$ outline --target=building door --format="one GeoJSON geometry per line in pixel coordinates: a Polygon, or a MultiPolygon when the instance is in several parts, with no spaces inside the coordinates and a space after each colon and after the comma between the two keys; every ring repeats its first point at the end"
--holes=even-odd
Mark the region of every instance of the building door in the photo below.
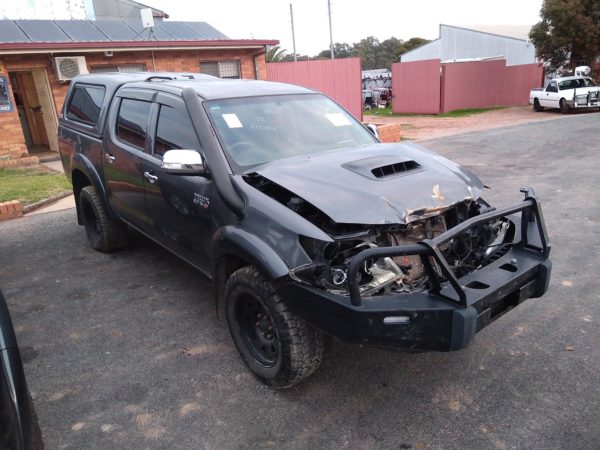
{"type": "Polygon", "coordinates": [[[21,118],[27,123],[23,124],[24,131],[26,136],[30,137],[32,146],[38,146],[49,147],[49,142],[44,117],[43,108],[39,98],[38,93],[32,72],[13,72],[10,75],[17,108],[21,114],[21,118]]]}

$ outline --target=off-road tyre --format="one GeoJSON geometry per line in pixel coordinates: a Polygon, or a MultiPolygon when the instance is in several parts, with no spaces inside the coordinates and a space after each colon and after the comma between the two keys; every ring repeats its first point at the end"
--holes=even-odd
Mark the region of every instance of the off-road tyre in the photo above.
{"type": "Polygon", "coordinates": [[[102,252],[110,252],[126,246],[128,234],[127,226],[123,223],[110,217],[103,204],[94,186],[86,186],[81,191],[79,197],[79,204],[81,216],[90,245],[95,249],[102,252]]]}
{"type": "Polygon", "coordinates": [[[568,105],[565,99],[563,99],[565,98],[561,99],[559,103],[560,107],[560,110],[562,114],[567,114],[571,112],[571,108],[568,105]]]}
{"type": "Polygon", "coordinates": [[[255,267],[246,266],[233,273],[225,285],[225,311],[231,336],[243,360],[256,377],[268,386],[281,389],[291,387],[310,375],[318,368],[322,361],[324,350],[324,337],[322,333],[292,313],[278,296],[271,283],[267,281],[255,267]]]}
{"type": "Polygon", "coordinates": [[[536,112],[542,112],[543,110],[543,106],[542,108],[539,101],[536,97],[534,100],[533,106],[533,110],[536,112]]]}

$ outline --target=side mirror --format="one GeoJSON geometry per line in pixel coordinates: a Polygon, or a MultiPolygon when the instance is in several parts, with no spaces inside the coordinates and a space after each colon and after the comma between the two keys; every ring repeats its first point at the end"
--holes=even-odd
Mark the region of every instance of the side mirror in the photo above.
{"type": "Polygon", "coordinates": [[[167,173],[175,174],[198,175],[206,174],[206,168],[202,157],[198,151],[194,150],[187,150],[175,149],[167,151],[163,156],[162,169],[167,173]]]}
{"type": "Polygon", "coordinates": [[[367,124],[366,126],[373,135],[378,139],[379,139],[378,133],[376,125],[372,124],[367,124]]]}

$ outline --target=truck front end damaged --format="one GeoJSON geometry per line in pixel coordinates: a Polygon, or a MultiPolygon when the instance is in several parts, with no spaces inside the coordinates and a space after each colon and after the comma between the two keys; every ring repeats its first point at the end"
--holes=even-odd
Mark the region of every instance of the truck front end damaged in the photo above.
{"type": "MultiPolygon", "coordinates": [[[[496,210],[487,206],[477,205],[476,213],[446,229],[440,224],[447,221],[447,214],[440,214],[437,219],[418,223],[419,232],[407,239],[413,231],[391,234],[400,237],[393,245],[376,245],[377,239],[369,241],[363,236],[363,243],[338,252],[326,251],[330,244],[319,250],[312,264],[291,270],[289,279],[279,285],[279,291],[294,312],[324,331],[345,341],[369,345],[414,350],[450,351],[465,348],[473,339],[475,333],[526,299],[539,297],[547,291],[551,270],[550,249],[541,208],[532,190],[527,188],[524,201],[516,205],[496,210]]],[[[334,245],[342,246],[346,239],[335,239],[334,245]]]]}

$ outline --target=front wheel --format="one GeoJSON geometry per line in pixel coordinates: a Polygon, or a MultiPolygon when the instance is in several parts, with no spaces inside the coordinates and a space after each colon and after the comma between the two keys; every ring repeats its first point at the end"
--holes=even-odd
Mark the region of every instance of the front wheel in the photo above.
{"type": "Polygon", "coordinates": [[[562,100],[561,98],[559,105],[560,105],[560,109],[562,114],[566,114],[570,112],[571,110],[571,109],[564,98],[562,100]]]}
{"type": "Polygon", "coordinates": [[[322,333],[292,313],[279,297],[272,286],[260,273],[256,268],[249,266],[237,270],[228,280],[225,287],[226,315],[231,335],[244,361],[257,378],[267,385],[277,388],[287,388],[296,384],[313,373],[319,366],[322,360],[324,349],[324,338],[322,333]]]}
{"type": "Polygon", "coordinates": [[[120,248],[126,245],[128,232],[127,227],[124,223],[111,218],[105,208],[94,186],[86,186],[81,191],[79,197],[79,204],[81,217],[91,246],[95,249],[102,252],[109,252],[120,248]]]}

